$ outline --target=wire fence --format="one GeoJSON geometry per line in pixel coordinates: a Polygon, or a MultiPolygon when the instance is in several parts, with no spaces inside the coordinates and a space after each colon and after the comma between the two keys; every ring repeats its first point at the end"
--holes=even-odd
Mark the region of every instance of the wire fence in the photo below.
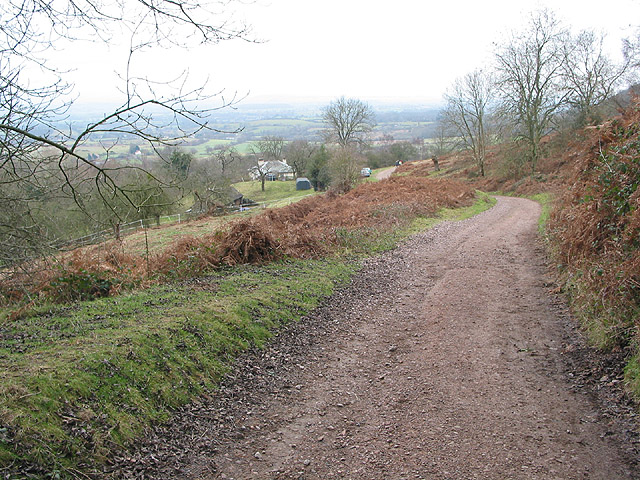
{"type": "Polygon", "coordinates": [[[132,222],[117,225],[113,228],[103,230],[73,239],[52,243],[50,247],[57,250],[67,250],[98,243],[115,238],[129,235],[142,229],[167,224],[180,223],[198,216],[199,215],[188,212],[177,214],[136,220],[132,222]]]}
{"type": "MultiPolygon", "coordinates": [[[[136,220],[128,223],[117,225],[113,228],[103,230],[70,240],[63,240],[55,242],[49,245],[52,249],[65,251],[85,246],[92,245],[116,238],[121,238],[132,234],[140,230],[163,225],[174,224],[178,224],[198,217],[206,212],[185,212],[176,214],[136,220]]],[[[223,207],[222,215],[236,214],[250,209],[276,207],[283,206],[310,195],[304,195],[282,199],[271,202],[254,203],[246,205],[223,207]]]]}

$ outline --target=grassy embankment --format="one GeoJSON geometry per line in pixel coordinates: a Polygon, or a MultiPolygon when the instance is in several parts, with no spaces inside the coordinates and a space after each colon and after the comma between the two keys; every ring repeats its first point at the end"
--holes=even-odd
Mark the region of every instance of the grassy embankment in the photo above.
{"type": "MultiPolygon", "coordinates": [[[[126,447],[152,423],[167,420],[173,409],[212,389],[239,353],[253,347],[259,347],[281,327],[302,317],[343,284],[358,270],[356,258],[391,248],[410,233],[433,225],[436,221],[417,216],[412,221],[369,237],[371,230],[342,227],[335,232],[340,247],[328,256],[306,260],[287,258],[266,265],[226,267],[211,270],[204,276],[171,282],[116,297],[62,305],[42,303],[17,318],[9,320],[10,309],[3,309],[0,315],[0,471],[9,472],[30,467],[35,477],[80,477],[100,464],[115,449],[126,447]]],[[[490,197],[480,195],[474,205],[460,209],[440,209],[440,221],[466,218],[492,205],[490,197]]],[[[396,206],[378,208],[373,216],[405,215],[406,211],[396,206]]]]}
{"type": "Polygon", "coordinates": [[[279,327],[307,313],[354,272],[348,264],[334,260],[318,261],[297,261],[291,260],[260,267],[240,267],[210,274],[205,280],[159,286],[126,295],[70,305],[41,305],[25,317],[2,326],[0,406],[0,464],[5,466],[16,460],[34,462],[50,473],[72,473],[78,461],[103,458],[115,446],[124,445],[139,435],[150,422],[166,420],[172,409],[213,388],[235,355],[251,346],[260,346],[279,327]]]}
{"type": "Polygon", "coordinates": [[[541,235],[546,238],[546,232],[552,209],[553,195],[547,191],[543,193],[535,194],[527,197],[537,202],[541,205],[541,213],[538,220],[538,230],[541,235]]]}

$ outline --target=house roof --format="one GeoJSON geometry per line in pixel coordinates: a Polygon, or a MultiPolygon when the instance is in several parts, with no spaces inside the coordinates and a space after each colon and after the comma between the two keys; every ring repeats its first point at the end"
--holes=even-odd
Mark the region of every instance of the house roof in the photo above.
{"type": "Polygon", "coordinates": [[[265,163],[265,167],[269,172],[278,173],[292,173],[294,169],[285,162],[279,161],[269,161],[265,163]]]}
{"type": "MultiPolygon", "coordinates": [[[[276,174],[285,173],[293,173],[293,168],[285,162],[272,160],[263,163],[259,169],[264,173],[272,173],[276,174]]],[[[258,170],[258,167],[254,166],[249,170],[254,171],[258,170]]]]}

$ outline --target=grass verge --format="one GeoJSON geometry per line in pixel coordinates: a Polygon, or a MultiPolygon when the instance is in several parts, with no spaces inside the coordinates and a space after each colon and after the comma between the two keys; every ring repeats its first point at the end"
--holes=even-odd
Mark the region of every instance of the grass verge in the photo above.
{"type": "Polygon", "coordinates": [[[538,220],[538,230],[541,236],[546,236],[546,226],[549,220],[552,207],[552,202],[553,198],[551,194],[545,192],[526,197],[537,202],[541,205],[542,209],[540,216],[538,220]]]}
{"type": "Polygon", "coordinates": [[[251,346],[259,347],[281,326],[309,312],[352,274],[355,266],[338,260],[306,261],[291,260],[260,267],[240,267],[183,284],[158,287],[124,296],[64,306],[41,306],[25,318],[1,325],[0,360],[0,462],[5,467],[13,462],[36,465],[39,476],[71,476],[80,459],[104,459],[110,450],[127,445],[151,423],[166,420],[171,410],[212,389],[236,356],[251,346]]]}
{"type": "Polygon", "coordinates": [[[439,223],[446,221],[461,221],[472,217],[494,206],[497,201],[492,195],[480,191],[476,191],[476,201],[471,205],[467,207],[453,209],[445,208],[441,209],[434,217],[424,218],[426,217],[419,217],[414,220],[410,228],[410,233],[415,233],[432,228],[439,223]]]}

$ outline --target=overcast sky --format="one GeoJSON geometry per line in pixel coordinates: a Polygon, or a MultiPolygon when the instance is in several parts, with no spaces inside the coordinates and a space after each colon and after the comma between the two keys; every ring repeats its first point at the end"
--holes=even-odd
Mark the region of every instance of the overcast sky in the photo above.
{"type": "MultiPolygon", "coordinates": [[[[238,19],[245,19],[253,28],[252,36],[264,41],[260,43],[233,41],[187,51],[164,51],[148,52],[138,65],[151,75],[170,76],[180,69],[188,68],[194,83],[208,78],[211,90],[225,90],[226,94],[249,94],[248,103],[275,97],[314,97],[333,98],[344,95],[368,100],[391,97],[437,102],[455,78],[490,63],[494,43],[503,40],[510,31],[520,29],[530,11],[547,6],[556,12],[559,19],[574,30],[589,28],[607,33],[611,50],[617,54],[623,37],[632,35],[640,22],[640,0],[564,0],[560,1],[466,0],[395,0],[391,1],[357,0],[259,0],[240,7],[229,4],[238,19]]],[[[76,45],[82,55],[70,55],[66,48],[55,54],[64,59],[65,66],[75,68],[74,78],[79,99],[86,101],[117,100],[115,71],[122,71],[126,58],[120,46],[114,43],[108,48],[93,44],[88,55],[86,46],[76,45]]]]}

